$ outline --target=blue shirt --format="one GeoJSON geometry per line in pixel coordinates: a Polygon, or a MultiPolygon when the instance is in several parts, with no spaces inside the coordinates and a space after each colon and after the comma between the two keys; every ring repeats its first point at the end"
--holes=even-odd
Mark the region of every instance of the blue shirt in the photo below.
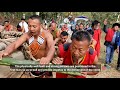
{"type": "Polygon", "coordinates": [[[117,46],[120,46],[120,31],[119,34],[117,37],[117,46]]]}
{"type": "Polygon", "coordinates": [[[112,41],[112,43],[115,44],[116,34],[116,33],[115,31],[112,41]]]}
{"type": "Polygon", "coordinates": [[[120,36],[119,39],[117,40],[119,40],[117,44],[119,47],[120,45],[120,36]]]}

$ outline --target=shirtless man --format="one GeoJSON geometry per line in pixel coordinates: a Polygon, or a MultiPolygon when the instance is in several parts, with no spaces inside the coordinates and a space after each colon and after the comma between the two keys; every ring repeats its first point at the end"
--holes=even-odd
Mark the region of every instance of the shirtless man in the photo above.
{"type": "Polygon", "coordinates": [[[13,51],[14,51],[25,42],[27,41],[28,42],[30,51],[32,55],[35,59],[39,60],[40,64],[49,64],[54,55],[55,50],[53,42],[53,38],[51,34],[50,33],[46,31],[41,28],[41,23],[39,19],[39,16],[35,15],[34,15],[30,17],[28,21],[28,26],[29,30],[28,32],[23,34],[20,38],[8,46],[4,51],[0,52],[0,59],[2,59],[2,57],[10,55],[13,51]]]}
{"type": "Polygon", "coordinates": [[[64,32],[61,32],[60,37],[55,40],[54,43],[58,45],[59,47],[60,44],[64,44],[67,43],[68,37],[68,33],[66,31],[62,31],[64,32]]]}
{"type": "Polygon", "coordinates": [[[30,50],[33,56],[37,59],[41,59],[40,62],[40,64],[48,64],[52,58],[54,54],[55,49],[54,48],[53,42],[53,38],[51,34],[49,32],[42,30],[39,18],[38,16],[34,15],[35,16],[31,16],[28,21],[29,28],[29,32],[24,34],[16,41],[7,47],[4,51],[0,53],[0,57],[2,60],[2,56],[6,56],[9,55],[21,45],[25,42],[27,42],[25,41],[29,42],[29,44],[30,50]],[[47,54],[46,52],[47,47],[48,48],[49,49],[47,54]],[[35,45],[35,46],[33,45],[34,43],[35,45]],[[36,53],[33,53],[34,52],[36,53]]]}
{"type": "Polygon", "coordinates": [[[50,24],[50,29],[49,30],[52,35],[54,40],[60,36],[60,31],[57,27],[57,24],[53,22],[53,23],[50,24]]]}
{"type": "Polygon", "coordinates": [[[11,25],[9,21],[5,21],[4,24],[4,29],[7,31],[12,31],[14,29],[13,25],[11,25]]]}

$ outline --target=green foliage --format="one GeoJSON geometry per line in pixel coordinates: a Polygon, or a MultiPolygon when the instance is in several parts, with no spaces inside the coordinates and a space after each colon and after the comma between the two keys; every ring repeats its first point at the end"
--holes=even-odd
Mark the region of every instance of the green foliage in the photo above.
{"type": "MultiPolygon", "coordinates": [[[[59,23],[61,23],[65,17],[69,17],[67,16],[71,15],[75,17],[80,16],[86,16],[91,20],[97,20],[101,22],[102,25],[104,20],[104,19],[108,19],[108,24],[112,25],[112,24],[116,22],[119,14],[120,14],[120,12],[40,12],[40,16],[42,20],[47,19],[49,21],[51,21],[52,18],[58,22],[59,23]]],[[[20,21],[20,20],[24,13],[26,17],[27,20],[28,18],[28,17],[36,13],[37,12],[0,12],[0,20],[1,18],[0,23],[2,19],[6,20],[10,20],[12,22],[16,22],[20,21]]]]}
{"type": "MultiPolygon", "coordinates": [[[[103,25],[103,23],[104,19],[108,19],[108,23],[110,26],[117,21],[118,16],[120,13],[118,12],[91,12],[92,18],[92,20],[99,20],[102,25],[103,25]]],[[[118,20],[119,20],[119,19],[118,18],[118,20]]]]}
{"type": "Polygon", "coordinates": [[[29,60],[17,60],[12,58],[6,57],[7,58],[2,58],[4,59],[0,60],[0,65],[9,65],[22,64],[38,64],[40,63],[35,61],[29,60]]]}

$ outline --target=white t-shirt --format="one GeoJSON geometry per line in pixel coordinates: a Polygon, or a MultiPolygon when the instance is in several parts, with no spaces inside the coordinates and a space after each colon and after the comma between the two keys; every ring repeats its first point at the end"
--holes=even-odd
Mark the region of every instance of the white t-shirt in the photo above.
{"type": "MultiPolygon", "coordinates": [[[[25,22],[23,22],[24,30],[25,28],[25,33],[29,31],[28,28],[28,24],[25,22]]],[[[19,24],[22,28],[22,22],[21,22],[19,24]]]]}

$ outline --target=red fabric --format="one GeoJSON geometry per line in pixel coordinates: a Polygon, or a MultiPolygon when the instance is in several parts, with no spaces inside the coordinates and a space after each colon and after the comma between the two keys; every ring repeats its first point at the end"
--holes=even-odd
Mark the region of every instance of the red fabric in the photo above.
{"type": "MultiPolygon", "coordinates": [[[[56,74],[56,78],[67,78],[69,76],[67,74],[57,73],[56,74]]],[[[75,76],[75,78],[87,78],[84,76],[75,76]]]]}
{"type": "Polygon", "coordinates": [[[64,49],[63,44],[59,44],[58,46],[59,52],[60,50],[59,57],[64,57],[64,53],[65,53],[64,49]]]}
{"type": "Polygon", "coordinates": [[[63,45],[62,41],[60,39],[58,42],[58,48],[59,46],[59,45],[63,45]]]}
{"type": "Polygon", "coordinates": [[[105,37],[105,41],[107,41],[111,42],[114,34],[114,30],[109,28],[107,32],[105,37]]]}
{"type": "MultiPolygon", "coordinates": [[[[73,65],[71,55],[70,49],[69,47],[68,51],[65,52],[63,48],[63,45],[62,45],[59,47],[60,51],[60,56],[62,56],[64,58],[63,65],[73,65]]],[[[89,50],[86,54],[86,56],[83,62],[81,62],[81,65],[84,65],[93,64],[96,54],[97,55],[96,51],[92,54],[94,55],[90,55],[89,52],[89,50]]],[[[67,74],[57,73],[56,74],[56,78],[66,78],[69,76],[67,74]]],[[[76,76],[76,78],[86,78],[83,76],[76,76]]]]}
{"type": "Polygon", "coordinates": [[[81,64],[82,65],[92,65],[94,61],[95,57],[97,54],[97,52],[95,50],[94,52],[91,56],[89,53],[89,50],[86,54],[86,56],[84,60],[81,64]]]}
{"type": "Polygon", "coordinates": [[[69,76],[67,74],[57,73],[56,74],[56,78],[67,78],[69,76]]]}
{"type": "Polygon", "coordinates": [[[9,25],[5,27],[6,32],[7,31],[10,31],[11,25],[9,25]]]}
{"type": "Polygon", "coordinates": [[[22,29],[21,28],[17,28],[18,31],[21,32],[22,32],[22,29]]]}
{"type": "Polygon", "coordinates": [[[93,39],[96,40],[97,44],[96,42],[95,50],[97,51],[97,56],[99,56],[100,52],[100,43],[101,33],[101,29],[97,29],[99,30],[94,30],[94,32],[93,39]]]}

